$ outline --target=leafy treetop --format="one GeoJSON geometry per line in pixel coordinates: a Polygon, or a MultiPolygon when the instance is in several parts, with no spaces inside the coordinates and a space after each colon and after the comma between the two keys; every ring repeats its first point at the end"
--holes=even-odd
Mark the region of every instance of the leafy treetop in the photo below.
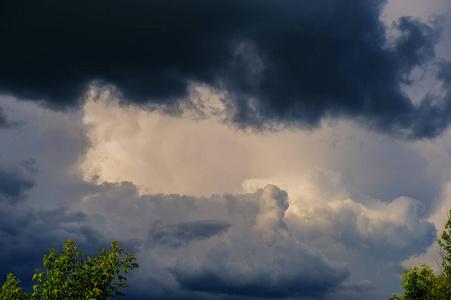
{"type": "Polygon", "coordinates": [[[434,273],[430,267],[424,264],[418,267],[411,268],[403,271],[401,282],[404,292],[403,296],[393,294],[389,300],[447,300],[451,299],[451,209],[449,215],[440,239],[437,239],[442,259],[442,269],[438,274],[434,273]]]}
{"type": "Polygon", "coordinates": [[[97,300],[116,300],[125,295],[120,289],[127,287],[127,280],[125,276],[129,271],[140,267],[135,261],[137,260],[135,256],[119,247],[119,241],[113,241],[108,250],[100,249],[97,256],[84,258],[82,252],[78,250],[79,246],[75,245],[73,240],[69,239],[64,242],[63,249],[60,254],[55,249],[49,249],[49,255],[44,255],[43,262],[45,271],[36,268],[32,279],[36,281],[31,294],[26,293],[17,285],[21,282],[12,274],[8,274],[7,280],[1,287],[0,296],[0,300],[97,300]]]}

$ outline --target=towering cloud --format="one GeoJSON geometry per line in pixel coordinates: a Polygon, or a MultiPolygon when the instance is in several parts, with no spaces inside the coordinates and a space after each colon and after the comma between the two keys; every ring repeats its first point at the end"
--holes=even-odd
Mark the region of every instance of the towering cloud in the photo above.
{"type": "Polygon", "coordinates": [[[122,98],[123,103],[163,105],[172,110],[187,99],[190,84],[204,85],[223,92],[224,118],[239,127],[266,129],[283,126],[315,127],[325,116],[354,118],[375,129],[409,138],[435,137],[449,126],[449,101],[438,104],[429,97],[417,108],[402,90],[403,85],[412,83],[409,76],[413,69],[421,66],[434,57],[434,47],[438,40],[438,30],[413,18],[403,17],[394,26],[396,39],[388,35],[385,25],[380,18],[385,1],[381,0],[321,1],[221,0],[182,1],[178,0],[130,1],[57,1],[53,0],[25,1],[7,0],[2,3],[0,30],[0,91],[43,102],[52,107],[65,107],[80,104],[90,84],[111,86],[122,98]]]}
{"type": "Polygon", "coordinates": [[[255,221],[254,228],[261,234],[263,239],[268,245],[272,245],[277,241],[288,237],[288,232],[287,227],[283,219],[286,211],[289,206],[286,192],[280,190],[277,186],[269,185],[265,187],[260,198],[260,209],[255,221]]]}
{"type": "Polygon", "coordinates": [[[159,194],[146,194],[139,196],[137,187],[130,183],[103,183],[100,190],[85,197],[82,208],[86,215],[91,215],[97,227],[103,228],[103,235],[113,234],[135,249],[137,255],[143,259],[143,273],[135,288],[137,294],[149,293],[153,298],[177,298],[196,297],[208,299],[218,296],[222,299],[233,297],[287,298],[324,297],[330,294],[331,299],[350,299],[350,294],[358,298],[361,292],[376,299],[379,291],[368,294],[369,290],[381,284],[378,274],[390,270],[390,277],[383,280],[395,281],[393,266],[413,254],[422,252],[434,241],[435,229],[433,225],[419,218],[420,203],[413,199],[401,198],[385,203],[376,200],[366,203],[351,198],[343,186],[333,175],[320,172],[309,178],[299,179],[299,185],[292,187],[292,195],[272,184],[251,193],[230,195],[214,195],[208,198],[159,194]],[[362,270],[362,263],[369,267],[362,270]]]}

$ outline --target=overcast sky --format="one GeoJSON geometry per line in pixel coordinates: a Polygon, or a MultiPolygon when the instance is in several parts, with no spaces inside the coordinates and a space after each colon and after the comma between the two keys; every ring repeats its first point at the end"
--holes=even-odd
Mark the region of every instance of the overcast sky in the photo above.
{"type": "Polygon", "coordinates": [[[451,98],[451,3],[447,0],[294,0],[143,0],[35,1],[5,0],[0,5],[0,278],[3,282],[10,271],[17,275],[28,289],[32,285],[31,276],[49,247],[60,249],[64,240],[71,238],[91,255],[115,239],[137,256],[141,268],[130,273],[126,299],[205,299],[230,300],[241,299],[387,299],[394,292],[401,292],[399,276],[402,269],[422,262],[434,265],[437,258],[435,242],[451,207],[451,98]]]}

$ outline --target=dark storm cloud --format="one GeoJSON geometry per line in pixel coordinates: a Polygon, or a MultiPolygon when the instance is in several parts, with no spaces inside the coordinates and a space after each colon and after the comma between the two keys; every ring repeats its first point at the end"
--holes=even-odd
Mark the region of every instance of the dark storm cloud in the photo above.
{"type": "Polygon", "coordinates": [[[18,276],[22,281],[21,286],[27,289],[31,289],[32,282],[31,279],[35,267],[41,268],[42,264],[42,255],[48,252],[48,248],[54,248],[61,251],[63,241],[69,238],[75,239],[77,245],[81,245],[81,250],[86,254],[95,255],[97,249],[107,247],[108,243],[95,229],[88,224],[88,219],[85,214],[78,212],[74,212],[67,208],[60,208],[41,211],[23,203],[19,205],[11,205],[0,201],[0,282],[4,281],[6,274],[11,272],[18,276]]]}
{"type": "Polygon", "coordinates": [[[416,108],[401,90],[402,84],[409,83],[409,75],[413,68],[421,66],[434,56],[434,46],[438,39],[437,30],[414,19],[403,16],[394,26],[399,38],[392,43],[387,42],[386,29],[379,17],[385,1],[377,0],[325,1],[209,0],[95,1],[28,1],[4,0],[0,12],[0,91],[22,97],[45,101],[49,106],[62,107],[79,104],[89,84],[94,81],[99,85],[110,84],[118,88],[124,102],[165,104],[170,107],[188,95],[189,82],[200,83],[227,92],[223,100],[227,108],[227,120],[242,128],[269,129],[274,125],[301,126],[312,127],[328,116],[357,118],[372,128],[409,138],[435,137],[448,127],[450,111],[447,104],[431,107],[428,103],[416,108]]]}
{"type": "Polygon", "coordinates": [[[161,226],[161,224],[155,223],[149,232],[149,241],[150,245],[168,245],[172,247],[177,247],[195,240],[200,240],[207,239],[213,236],[221,233],[227,231],[231,224],[224,222],[212,220],[201,220],[203,221],[187,222],[161,226]]]}
{"type": "Polygon", "coordinates": [[[439,32],[438,28],[434,30],[434,29],[427,25],[422,23],[418,20],[403,16],[394,25],[400,34],[399,38],[396,40],[394,49],[395,49],[397,59],[400,66],[407,74],[411,70],[412,66],[420,66],[434,56],[435,46],[439,38],[439,32]]]}
{"type": "Polygon", "coordinates": [[[31,159],[14,164],[6,165],[0,163],[0,202],[7,202],[11,204],[17,203],[19,201],[24,199],[28,190],[32,188],[35,184],[33,177],[33,175],[36,171],[34,168],[34,160],[31,159]]]}
{"type": "MultiPolygon", "coordinates": [[[[251,257],[249,258],[252,262],[244,269],[230,263],[222,264],[220,260],[215,264],[206,263],[199,267],[176,266],[173,271],[177,281],[182,289],[220,294],[267,298],[281,298],[292,297],[301,298],[310,296],[319,297],[335,289],[349,274],[346,268],[331,264],[317,252],[313,251],[305,246],[292,240],[285,240],[267,249],[266,261],[261,265],[251,257]]],[[[227,250],[223,250],[222,254],[227,256],[227,250]]]]}

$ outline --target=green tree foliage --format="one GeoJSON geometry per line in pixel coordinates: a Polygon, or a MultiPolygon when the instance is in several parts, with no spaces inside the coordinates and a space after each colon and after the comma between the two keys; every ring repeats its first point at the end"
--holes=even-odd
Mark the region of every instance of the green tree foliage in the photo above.
{"type": "Polygon", "coordinates": [[[23,300],[27,299],[27,294],[23,292],[21,288],[17,285],[21,282],[11,273],[7,275],[7,279],[5,283],[1,286],[0,295],[0,300],[23,300]]]}
{"type": "Polygon", "coordinates": [[[416,267],[403,271],[401,284],[405,292],[404,296],[398,296],[394,294],[391,299],[396,300],[394,299],[412,300],[416,299],[429,300],[436,300],[434,286],[437,277],[429,266],[425,265],[421,265],[420,267],[416,267]]]}
{"type": "Polygon", "coordinates": [[[432,269],[427,265],[423,265],[405,270],[402,275],[401,284],[404,290],[404,295],[402,296],[394,294],[389,300],[447,300],[451,299],[451,216],[451,210],[450,210],[448,220],[445,225],[444,231],[442,232],[441,239],[437,239],[437,242],[440,247],[440,251],[442,258],[442,269],[440,273],[434,273],[432,269]]]}
{"type": "Polygon", "coordinates": [[[53,249],[49,249],[49,255],[44,255],[43,262],[45,272],[36,268],[32,279],[37,282],[33,287],[33,293],[30,294],[24,293],[18,285],[21,282],[11,274],[8,275],[7,280],[2,286],[0,300],[76,300],[105,300],[120,299],[120,297],[126,295],[120,290],[127,287],[127,280],[125,276],[129,271],[139,267],[135,256],[118,247],[119,241],[113,241],[108,250],[103,249],[99,250],[97,257],[88,257],[84,258],[82,252],[78,250],[78,246],[74,244],[74,241],[70,239],[64,242],[61,253],[53,249]]]}
{"type": "Polygon", "coordinates": [[[449,216],[449,217],[445,225],[444,231],[442,232],[441,239],[437,239],[437,241],[442,250],[442,264],[443,272],[447,277],[451,277],[451,268],[450,264],[451,260],[451,211],[450,209],[449,216]]]}

